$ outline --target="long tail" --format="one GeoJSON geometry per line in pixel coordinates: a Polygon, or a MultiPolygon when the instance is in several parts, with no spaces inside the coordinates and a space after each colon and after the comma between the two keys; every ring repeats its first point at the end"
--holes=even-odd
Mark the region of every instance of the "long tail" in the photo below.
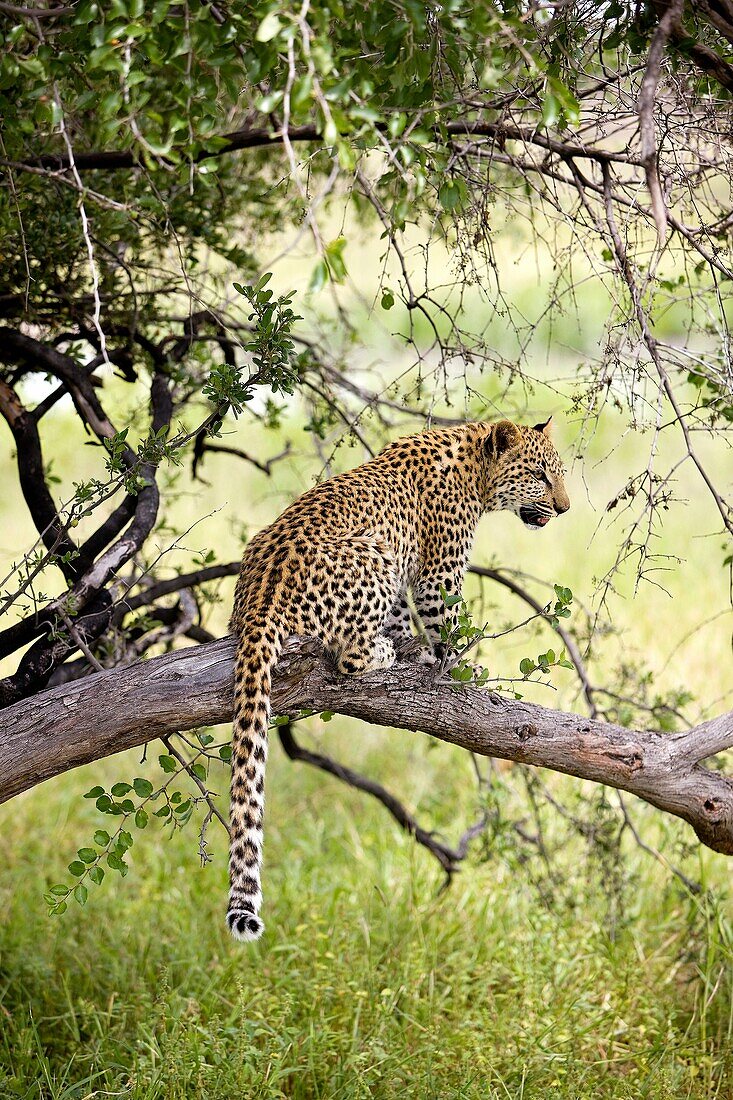
{"type": "Polygon", "coordinates": [[[265,926],[258,915],[262,902],[261,881],[265,771],[268,747],[268,726],[270,710],[271,672],[280,654],[283,643],[274,624],[265,623],[247,628],[247,633],[240,638],[236,654],[230,819],[230,891],[226,925],[237,940],[254,940],[261,936],[265,926]]]}

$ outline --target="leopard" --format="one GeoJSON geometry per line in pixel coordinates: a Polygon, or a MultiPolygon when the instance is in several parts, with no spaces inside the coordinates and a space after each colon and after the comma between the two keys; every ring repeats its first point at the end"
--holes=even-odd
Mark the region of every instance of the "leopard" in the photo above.
{"type": "Polygon", "coordinates": [[[414,641],[414,612],[436,661],[455,625],[458,601],[447,598],[460,593],[478,523],[485,512],[510,510],[531,530],[539,530],[570,508],[562,460],[549,435],[550,420],[529,427],[506,420],[433,428],[395,441],[366,463],[310,487],[246,545],[236,586],[230,629],[236,637],[230,803],[229,894],[226,923],[235,939],[249,941],[262,936],[262,867],[264,796],[272,673],[287,640],[296,635],[316,639],[341,674],[358,677],[389,668],[414,641]]]}

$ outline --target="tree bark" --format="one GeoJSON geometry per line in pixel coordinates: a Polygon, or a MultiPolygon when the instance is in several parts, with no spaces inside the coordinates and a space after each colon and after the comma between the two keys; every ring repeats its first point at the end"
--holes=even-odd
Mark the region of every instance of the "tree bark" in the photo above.
{"type": "MultiPolygon", "coordinates": [[[[524,702],[510,701],[490,691],[438,682],[431,667],[406,663],[359,679],[340,676],[307,642],[288,646],[273,678],[273,713],[295,715],[303,710],[330,710],[374,724],[422,732],[480,754],[547,768],[628,791],[660,809],[686,820],[703,843],[717,852],[733,855],[733,780],[699,762],[733,745],[733,711],[684,732],[671,734],[630,729],[524,702]]],[[[229,721],[232,707],[233,639],[227,639],[178,651],[124,668],[118,668],[48,690],[5,709],[0,734],[0,803],[61,772],[175,732],[229,721]]]]}

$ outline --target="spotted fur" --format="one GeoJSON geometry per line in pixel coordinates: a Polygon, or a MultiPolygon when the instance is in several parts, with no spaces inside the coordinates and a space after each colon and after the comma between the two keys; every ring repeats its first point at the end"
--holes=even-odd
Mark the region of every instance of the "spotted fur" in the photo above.
{"type": "Polygon", "coordinates": [[[310,489],[247,545],[237,586],[231,628],[239,639],[236,657],[231,799],[230,892],[227,923],[236,939],[257,939],[265,928],[260,917],[264,790],[272,670],[288,635],[310,635],[320,639],[341,672],[356,676],[393,664],[397,646],[411,639],[408,587],[430,643],[438,648],[443,624],[450,626],[454,612],[446,608],[440,591],[459,593],[477,523],[483,512],[509,508],[534,530],[569,508],[561,459],[547,435],[547,424],[524,428],[505,420],[492,425],[475,423],[400,439],[368,463],[310,489]]]}

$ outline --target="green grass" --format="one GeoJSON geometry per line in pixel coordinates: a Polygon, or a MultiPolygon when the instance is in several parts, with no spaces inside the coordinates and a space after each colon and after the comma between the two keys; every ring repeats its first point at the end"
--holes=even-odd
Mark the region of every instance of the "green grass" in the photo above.
{"type": "MultiPolygon", "coordinates": [[[[222,837],[211,834],[214,862],[201,870],[193,826],[170,839],[156,828],[136,837],[127,879],[108,873],[83,910],[73,903],[62,918],[48,918],[41,894],[105,820],[79,795],[93,783],[151,771],[130,755],[60,778],[6,807],[0,822],[2,928],[0,932],[0,1096],[51,1098],[115,1095],[134,1098],[341,1097],[725,1097],[733,1095],[732,1012],[733,937],[722,893],[727,868],[722,856],[691,857],[686,866],[712,889],[695,898],[632,844],[625,847],[620,880],[612,884],[608,864],[578,839],[563,847],[550,824],[551,873],[537,855],[518,853],[506,837],[494,836],[488,861],[474,857],[445,894],[433,863],[369,801],[273,751],[269,782],[264,940],[251,948],[233,943],[224,931],[225,865],[222,837]]],[[[428,821],[454,837],[475,809],[469,762],[460,751],[395,732],[366,733],[357,724],[332,722],[318,743],[402,791],[428,821]]],[[[637,823],[674,853],[688,833],[633,805],[637,823]]],[[[510,770],[502,782],[509,810],[516,810],[518,777],[510,770]]],[[[569,797],[570,781],[557,778],[553,790],[569,797]]]]}

